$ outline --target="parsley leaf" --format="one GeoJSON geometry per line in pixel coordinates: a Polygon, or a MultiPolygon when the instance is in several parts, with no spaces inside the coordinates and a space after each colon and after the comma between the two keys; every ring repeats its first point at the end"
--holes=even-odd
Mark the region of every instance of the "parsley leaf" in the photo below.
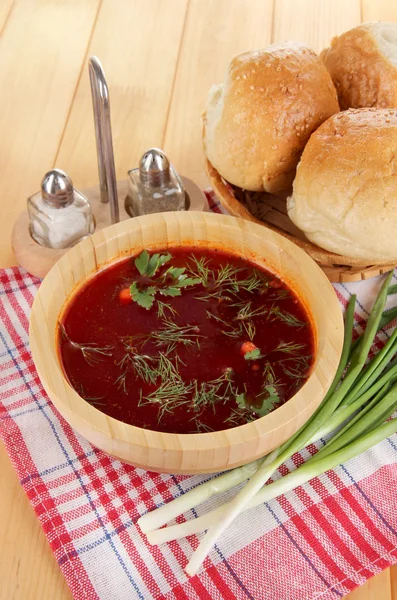
{"type": "Polygon", "coordinates": [[[143,290],[139,290],[135,281],[130,287],[130,291],[132,299],[140,306],[149,310],[152,306],[154,301],[154,294],[156,293],[156,289],[153,287],[148,287],[143,290]]]}
{"type": "Polygon", "coordinates": [[[139,256],[135,260],[135,265],[141,275],[145,275],[151,277],[156,273],[158,269],[172,258],[170,253],[162,255],[155,253],[150,258],[147,250],[143,250],[139,256]]]}
{"type": "Polygon", "coordinates": [[[170,267],[166,272],[165,275],[165,277],[169,275],[173,278],[176,279],[177,279],[182,276],[185,271],[185,268],[170,267]]]}
{"type": "Polygon", "coordinates": [[[151,256],[149,260],[145,274],[149,277],[154,276],[158,269],[171,259],[171,254],[167,253],[168,254],[162,255],[156,253],[151,256]]]}
{"type": "Polygon", "coordinates": [[[252,405],[247,403],[245,393],[239,394],[236,398],[236,403],[240,409],[250,409],[261,417],[266,415],[272,411],[280,400],[276,387],[268,384],[264,389],[264,391],[259,394],[258,399],[261,404],[260,406],[252,405]]]}
{"type": "Polygon", "coordinates": [[[141,275],[142,275],[146,274],[147,266],[148,268],[149,259],[149,255],[147,251],[148,250],[143,250],[141,254],[135,259],[135,265],[141,275]]]}
{"type": "Polygon", "coordinates": [[[250,360],[255,360],[259,359],[263,357],[259,348],[257,348],[248,352],[244,355],[245,360],[249,361],[250,360]]]}
{"type": "MultiPolygon", "coordinates": [[[[146,309],[150,309],[154,302],[156,293],[166,296],[181,296],[181,288],[196,285],[201,283],[201,278],[192,278],[185,274],[186,268],[182,267],[169,267],[157,280],[148,282],[155,285],[139,286],[134,282],[129,289],[133,300],[146,309]]],[[[147,250],[143,250],[139,256],[135,259],[135,265],[140,274],[149,278],[153,278],[156,274],[159,268],[172,259],[171,253],[162,254],[156,253],[150,256],[147,250]]]]}
{"type": "Polygon", "coordinates": [[[171,287],[173,286],[163,289],[159,289],[160,294],[166,296],[181,296],[181,291],[179,287],[171,287]]]}
{"type": "Polygon", "coordinates": [[[247,407],[246,402],[245,393],[240,393],[236,398],[236,402],[238,406],[238,407],[242,409],[247,407]]]}
{"type": "Polygon", "coordinates": [[[273,410],[275,406],[280,400],[277,390],[274,385],[267,385],[262,393],[257,398],[262,401],[261,407],[253,407],[256,413],[260,415],[260,416],[264,416],[273,410]]]}
{"type": "Polygon", "coordinates": [[[188,278],[187,275],[182,275],[174,285],[178,286],[179,287],[184,287],[196,285],[201,283],[201,279],[197,278],[188,278]]]}

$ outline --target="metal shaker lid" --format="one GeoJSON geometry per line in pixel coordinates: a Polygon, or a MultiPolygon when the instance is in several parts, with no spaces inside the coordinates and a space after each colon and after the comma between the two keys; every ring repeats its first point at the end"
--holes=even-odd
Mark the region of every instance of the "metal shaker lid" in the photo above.
{"type": "Polygon", "coordinates": [[[152,187],[159,187],[163,185],[167,185],[170,181],[170,163],[166,155],[162,150],[155,148],[151,148],[143,155],[140,161],[139,168],[140,179],[143,184],[152,187]]]}
{"type": "Polygon", "coordinates": [[[53,169],[46,173],[43,178],[41,184],[41,192],[43,199],[55,208],[65,207],[73,202],[74,192],[73,183],[69,176],[63,171],[59,169],[53,169]]]}

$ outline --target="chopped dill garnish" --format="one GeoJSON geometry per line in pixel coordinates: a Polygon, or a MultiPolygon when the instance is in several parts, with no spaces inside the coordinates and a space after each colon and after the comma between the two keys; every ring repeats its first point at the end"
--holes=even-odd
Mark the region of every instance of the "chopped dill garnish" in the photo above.
{"type": "Polygon", "coordinates": [[[280,352],[290,354],[294,354],[301,351],[305,346],[304,344],[301,344],[293,342],[285,342],[281,341],[278,345],[273,351],[276,352],[280,352]]]}
{"type": "Polygon", "coordinates": [[[244,321],[243,324],[244,329],[250,341],[254,341],[253,340],[256,334],[256,329],[255,324],[251,321],[244,321]]]}
{"type": "Polygon", "coordinates": [[[147,404],[159,404],[158,422],[161,420],[165,413],[173,412],[176,408],[191,403],[189,398],[192,388],[192,383],[185,383],[182,379],[178,378],[167,381],[163,381],[157,389],[144,397],[141,396],[138,406],[143,406],[147,404]]]}
{"type": "Polygon", "coordinates": [[[175,365],[171,362],[165,354],[160,354],[159,357],[155,357],[139,354],[136,351],[134,347],[124,343],[126,353],[123,357],[117,364],[120,368],[122,372],[116,380],[115,384],[127,394],[126,384],[126,380],[129,372],[132,372],[145,383],[154,385],[158,379],[164,380],[171,379],[179,379],[178,366],[181,361],[177,355],[175,358],[175,365]]]}
{"type": "Polygon", "coordinates": [[[101,347],[94,343],[79,343],[72,341],[67,333],[65,328],[62,323],[58,322],[59,327],[62,335],[71,346],[79,350],[89,366],[93,367],[100,363],[104,356],[112,356],[113,346],[107,346],[101,347]]]}
{"type": "Polygon", "coordinates": [[[279,382],[277,382],[275,373],[273,368],[269,361],[268,360],[265,364],[263,371],[263,377],[265,386],[266,385],[274,385],[279,382]]]}
{"type": "Polygon", "coordinates": [[[214,408],[215,404],[219,402],[225,402],[236,395],[236,392],[233,387],[232,378],[233,373],[231,369],[227,369],[221,376],[214,380],[198,384],[198,383],[195,379],[193,383],[194,387],[193,396],[193,407],[195,411],[202,409],[209,405],[214,408]]]}
{"type": "Polygon", "coordinates": [[[197,421],[196,424],[196,429],[197,433],[209,433],[214,432],[214,429],[207,425],[199,421],[197,421]]]}
{"type": "Polygon", "coordinates": [[[236,396],[236,391],[233,386],[233,373],[231,369],[227,369],[221,376],[213,380],[200,383],[196,380],[188,382],[184,382],[174,365],[165,357],[168,362],[167,373],[159,368],[161,382],[157,389],[145,396],[141,392],[139,406],[144,406],[148,404],[154,404],[159,406],[158,422],[167,414],[182,406],[186,406],[187,411],[196,413],[191,420],[195,419],[204,409],[210,406],[215,412],[215,405],[219,403],[223,403],[236,396]]]}
{"type": "MultiPolygon", "coordinates": [[[[165,319],[167,319],[166,311],[169,311],[172,316],[176,316],[178,314],[176,310],[169,304],[167,304],[159,300],[157,302],[157,316],[161,319],[167,320],[165,319]]],[[[168,318],[170,318],[169,314],[168,318]]]]}
{"type": "Polygon", "coordinates": [[[276,306],[272,306],[269,310],[269,321],[279,320],[293,327],[300,328],[305,327],[306,323],[300,320],[289,312],[282,311],[280,307],[276,306]]]}
{"type": "Polygon", "coordinates": [[[142,347],[150,340],[154,341],[155,345],[160,348],[164,348],[165,354],[170,354],[177,348],[179,344],[186,347],[200,349],[200,340],[202,336],[198,327],[194,325],[190,325],[180,326],[168,319],[163,319],[163,327],[155,331],[144,334],[139,334],[130,336],[126,336],[125,341],[131,345],[136,345],[142,347]]]}
{"type": "Polygon", "coordinates": [[[225,327],[221,331],[224,335],[235,338],[240,338],[242,334],[242,326],[240,322],[237,326],[230,322],[227,322],[218,316],[211,312],[207,310],[206,312],[209,319],[213,319],[223,325],[225,327]]]}
{"type": "Polygon", "coordinates": [[[95,407],[98,406],[107,406],[107,402],[102,402],[100,401],[104,399],[104,396],[96,397],[89,397],[86,393],[82,384],[77,385],[78,389],[79,390],[76,390],[80,396],[82,398],[88,403],[95,407]]]}
{"type": "Polygon", "coordinates": [[[252,302],[248,302],[242,304],[237,314],[237,320],[245,321],[252,319],[256,317],[265,315],[268,313],[268,309],[264,307],[259,307],[255,309],[252,308],[252,302]]]}
{"type": "Polygon", "coordinates": [[[229,417],[225,418],[223,422],[227,424],[235,426],[239,426],[256,420],[257,416],[250,408],[244,407],[238,408],[233,408],[229,417]]]}
{"type": "Polygon", "coordinates": [[[200,279],[203,286],[207,287],[212,270],[210,269],[209,264],[210,262],[208,258],[202,257],[199,259],[193,254],[188,257],[192,264],[188,266],[188,272],[193,276],[200,279]]]}
{"type": "Polygon", "coordinates": [[[310,367],[310,362],[311,356],[297,356],[288,358],[282,360],[283,370],[290,378],[297,379],[306,378],[310,367]]]}

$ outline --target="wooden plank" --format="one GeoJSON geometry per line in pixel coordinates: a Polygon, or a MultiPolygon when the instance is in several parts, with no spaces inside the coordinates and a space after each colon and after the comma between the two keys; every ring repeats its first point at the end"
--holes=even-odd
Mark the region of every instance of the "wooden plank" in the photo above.
{"type": "MultiPolygon", "coordinates": [[[[161,146],[168,111],[187,7],[187,0],[153,0],[149,2],[118,0],[116,11],[113,0],[105,0],[101,9],[89,50],[89,55],[96,55],[102,62],[109,88],[116,169],[118,178],[125,179],[128,170],[137,166],[138,161],[143,152],[153,146],[161,146]]],[[[88,70],[85,66],[56,161],[56,165],[70,173],[75,184],[81,187],[97,184],[98,177],[95,138],[88,70]]]]}
{"type": "Polygon", "coordinates": [[[389,570],[386,570],[381,573],[373,577],[346,597],[346,600],[395,600],[391,595],[391,587],[390,583],[389,570]]]}
{"type": "Polygon", "coordinates": [[[397,600],[397,565],[394,565],[389,571],[390,575],[391,587],[391,599],[389,600],[397,600]]]}
{"type": "Polygon", "coordinates": [[[376,2],[373,0],[362,0],[362,21],[374,21],[379,20],[397,22],[397,3],[389,0],[377,0],[376,2]]]}
{"type": "Polygon", "coordinates": [[[234,55],[247,50],[263,47],[270,44],[273,7],[273,0],[264,0],[254,3],[250,0],[190,0],[188,13],[164,143],[164,148],[179,172],[191,178],[200,186],[209,185],[204,170],[204,159],[201,138],[201,115],[205,106],[208,91],[212,84],[222,82],[229,61],[234,55]]]}
{"type": "Polygon", "coordinates": [[[11,227],[19,212],[25,208],[27,196],[38,190],[43,173],[51,167],[58,147],[98,8],[100,0],[86,0],[83,4],[75,0],[68,2],[37,2],[33,0],[15,3],[3,32],[0,54],[0,162],[1,166],[0,195],[2,202],[0,211],[1,219],[7,223],[6,235],[2,235],[0,241],[1,266],[13,264],[10,242],[11,227]]]}
{"type": "Polygon", "coordinates": [[[291,2],[287,0],[275,0],[275,7],[273,41],[281,41],[292,39],[308,44],[312,49],[318,52],[328,45],[332,37],[341,33],[360,23],[360,0],[317,0],[295,0],[291,2]]]}
{"type": "Polygon", "coordinates": [[[72,596],[45,537],[40,524],[28,500],[8,457],[3,445],[0,441],[0,513],[2,517],[0,521],[0,538],[2,542],[2,548],[0,566],[0,600],[71,600],[72,596]]]}
{"type": "Polygon", "coordinates": [[[0,2],[0,34],[1,34],[3,30],[10,15],[12,7],[14,3],[14,0],[2,0],[2,2],[0,2]]]}

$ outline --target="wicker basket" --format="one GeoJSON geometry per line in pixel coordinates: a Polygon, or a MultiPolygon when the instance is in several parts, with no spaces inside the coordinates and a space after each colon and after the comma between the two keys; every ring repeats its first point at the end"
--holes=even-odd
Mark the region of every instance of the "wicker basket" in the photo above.
{"type": "Polygon", "coordinates": [[[300,230],[290,220],[287,213],[285,199],[265,193],[246,193],[241,189],[232,187],[224,180],[210,162],[206,160],[206,171],[213,189],[223,206],[231,215],[258,223],[282,235],[293,242],[308,253],[319,265],[331,282],[352,282],[367,279],[389,271],[395,267],[395,263],[386,264],[375,261],[371,262],[361,259],[339,255],[323,249],[308,241],[300,230]]]}

